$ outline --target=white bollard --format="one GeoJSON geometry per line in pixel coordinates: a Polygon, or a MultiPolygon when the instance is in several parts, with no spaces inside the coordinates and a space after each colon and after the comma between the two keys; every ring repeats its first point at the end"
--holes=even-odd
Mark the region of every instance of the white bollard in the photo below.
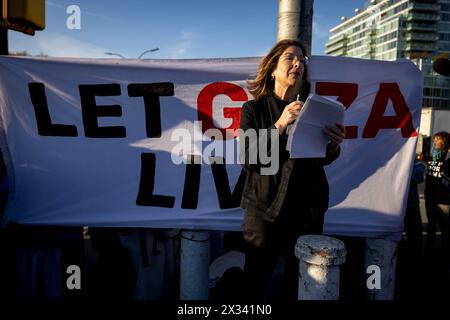
{"type": "Polygon", "coordinates": [[[367,285],[368,297],[369,300],[394,300],[396,266],[397,262],[397,250],[398,242],[390,240],[374,238],[366,238],[365,262],[365,266],[368,277],[366,284],[367,285]]]}
{"type": "Polygon", "coordinates": [[[181,234],[181,247],[180,270],[180,300],[207,300],[209,295],[209,266],[210,244],[210,231],[183,230],[181,234]]]}
{"type": "Polygon", "coordinates": [[[299,237],[295,249],[295,256],[300,259],[299,266],[299,281],[298,300],[339,300],[340,271],[340,265],[344,263],[346,259],[346,252],[344,243],[337,239],[321,235],[305,235],[299,237]]]}

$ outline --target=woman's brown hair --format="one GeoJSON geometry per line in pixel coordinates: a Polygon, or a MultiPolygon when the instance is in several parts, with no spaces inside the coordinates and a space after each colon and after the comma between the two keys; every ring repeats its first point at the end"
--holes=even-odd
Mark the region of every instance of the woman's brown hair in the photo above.
{"type": "Polygon", "coordinates": [[[444,144],[444,149],[446,150],[450,149],[450,135],[448,132],[444,131],[442,131],[435,133],[433,136],[433,138],[438,138],[442,140],[444,144]]]}
{"type": "MultiPolygon", "coordinates": [[[[261,61],[259,65],[257,74],[254,80],[247,81],[247,84],[249,91],[253,96],[256,100],[257,99],[273,94],[274,86],[274,81],[271,76],[272,72],[276,67],[279,59],[282,54],[288,47],[292,46],[296,46],[300,48],[304,56],[307,56],[306,48],[297,40],[282,40],[277,43],[261,61]]],[[[308,76],[307,71],[307,67],[305,64],[302,79],[307,79],[308,76]]]]}

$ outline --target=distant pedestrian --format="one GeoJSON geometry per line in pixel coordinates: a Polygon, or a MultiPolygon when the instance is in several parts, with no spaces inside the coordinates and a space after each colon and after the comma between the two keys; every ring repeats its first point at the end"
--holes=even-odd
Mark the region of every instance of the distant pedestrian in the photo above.
{"type": "Polygon", "coordinates": [[[430,252],[434,246],[437,227],[438,223],[441,230],[444,247],[449,247],[449,216],[450,194],[450,189],[445,184],[446,180],[442,177],[448,177],[450,139],[450,133],[443,131],[436,133],[433,137],[433,147],[430,161],[428,163],[425,186],[425,190],[426,212],[428,220],[427,229],[427,251],[430,252]]]}

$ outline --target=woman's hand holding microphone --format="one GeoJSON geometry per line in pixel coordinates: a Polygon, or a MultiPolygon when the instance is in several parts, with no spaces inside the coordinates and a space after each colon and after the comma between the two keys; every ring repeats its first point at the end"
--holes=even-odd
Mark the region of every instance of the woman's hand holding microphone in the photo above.
{"type": "MultiPolygon", "coordinates": [[[[296,101],[292,102],[285,107],[280,117],[274,125],[278,129],[280,136],[287,129],[289,124],[293,123],[298,116],[305,102],[300,101],[296,101]]],[[[332,154],[336,152],[339,146],[343,141],[345,139],[346,133],[345,127],[341,124],[337,123],[331,126],[326,126],[323,131],[325,135],[329,138],[328,151],[332,154]]]]}
{"type": "Polygon", "coordinates": [[[284,109],[280,117],[276,122],[274,125],[278,129],[280,136],[285,131],[289,124],[290,124],[295,121],[296,117],[297,118],[304,103],[300,101],[294,101],[287,105],[284,109]]]}

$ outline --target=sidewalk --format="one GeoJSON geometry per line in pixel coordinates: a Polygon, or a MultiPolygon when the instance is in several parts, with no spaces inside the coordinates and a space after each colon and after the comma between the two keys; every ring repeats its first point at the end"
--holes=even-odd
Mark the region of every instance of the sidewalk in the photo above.
{"type": "MultiPolygon", "coordinates": [[[[435,246],[433,251],[425,254],[425,250],[413,253],[408,249],[405,237],[399,242],[398,249],[395,295],[395,300],[428,300],[443,299],[450,300],[450,272],[444,267],[444,253],[441,248],[440,232],[438,232],[436,238],[435,246]]],[[[338,237],[346,244],[347,254],[347,260],[341,269],[340,300],[365,300],[367,296],[367,290],[366,285],[367,275],[364,268],[365,246],[365,239],[352,237],[338,237]]],[[[277,300],[281,286],[283,261],[279,260],[273,278],[270,294],[270,299],[277,300]]],[[[420,199],[420,205],[423,227],[423,239],[422,243],[425,244],[426,236],[426,226],[427,222],[423,192],[423,184],[421,184],[419,189],[420,199]]]]}
{"type": "MultiPolygon", "coordinates": [[[[450,300],[450,274],[444,265],[444,258],[449,252],[444,253],[441,248],[441,239],[439,230],[436,237],[436,242],[433,251],[427,254],[424,250],[416,254],[412,254],[407,250],[405,238],[399,244],[399,249],[397,271],[396,292],[395,299],[446,299],[450,300]]],[[[424,193],[424,183],[418,185],[420,204],[420,208],[423,226],[423,239],[422,243],[425,244],[426,238],[426,226],[428,221],[426,215],[424,193]]]]}
{"type": "MultiPolygon", "coordinates": [[[[428,254],[424,253],[420,253],[415,255],[408,252],[404,241],[400,242],[399,247],[395,299],[401,300],[414,299],[443,299],[450,300],[450,272],[444,265],[444,253],[439,246],[441,236],[437,236],[437,244],[432,252],[428,254]]],[[[423,239],[425,243],[425,235],[423,239]]]]}
{"type": "MultiPolygon", "coordinates": [[[[430,254],[420,253],[412,253],[408,249],[405,238],[399,243],[398,248],[396,282],[394,300],[430,300],[443,299],[450,300],[450,274],[444,266],[443,257],[440,247],[440,237],[439,234],[436,238],[436,246],[430,254]]],[[[340,300],[350,301],[367,300],[367,293],[366,282],[368,276],[365,272],[364,266],[365,250],[365,238],[339,237],[346,244],[347,254],[347,261],[341,268],[340,300]]],[[[241,290],[242,274],[235,272],[222,284],[222,288],[215,288],[212,298],[225,299],[235,299],[237,293],[241,290]]],[[[283,260],[279,258],[269,291],[268,299],[272,301],[279,301],[282,284],[283,260]]],[[[427,234],[423,234],[423,244],[427,234]]]]}

